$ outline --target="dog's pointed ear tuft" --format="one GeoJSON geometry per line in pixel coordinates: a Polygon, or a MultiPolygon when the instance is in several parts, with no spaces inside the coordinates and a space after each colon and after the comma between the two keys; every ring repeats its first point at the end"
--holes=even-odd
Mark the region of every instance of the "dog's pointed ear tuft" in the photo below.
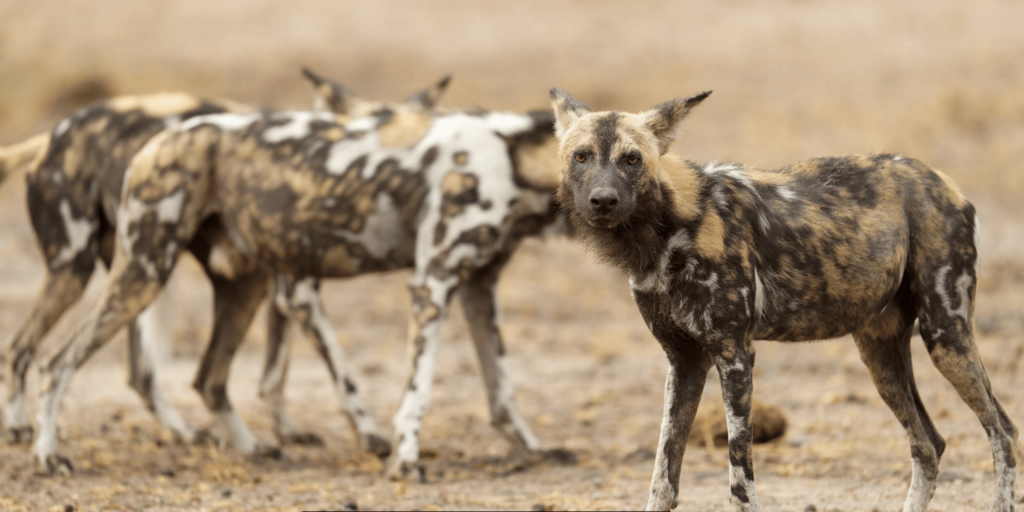
{"type": "Polygon", "coordinates": [[[550,97],[555,117],[555,133],[557,138],[562,138],[564,135],[579,118],[585,114],[593,111],[590,107],[573,97],[565,91],[553,87],[550,91],[550,97]]]}
{"type": "Polygon", "coordinates": [[[679,98],[662,103],[642,114],[646,128],[651,130],[658,140],[660,154],[666,153],[671,145],[677,138],[683,126],[683,122],[693,108],[709,96],[712,91],[705,91],[695,96],[687,98],[679,98]]]}
{"type": "Polygon", "coordinates": [[[409,96],[404,103],[426,110],[430,110],[434,108],[438,101],[445,91],[451,80],[451,75],[446,75],[438,82],[409,96]]]}
{"type": "Polygon", "coordinates": [[[352,111],[354,104],[360,100],[352,91],[338,83],[323,77],[315,73],[307,67],[302,67],[302,74],[314,89],[314,108],[318,110],[328,110],[337,114],[348,114],[352,111]]]}

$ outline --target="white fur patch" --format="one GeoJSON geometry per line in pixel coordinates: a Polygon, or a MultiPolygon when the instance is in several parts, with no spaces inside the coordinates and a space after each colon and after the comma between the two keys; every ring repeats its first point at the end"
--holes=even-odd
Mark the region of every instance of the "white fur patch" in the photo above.
{"type": "Polygon", "coordinates": [[[382,191],[376,195],[375,204],[376,210],[367,216],[361,232],[355,233],[345,230],[336,230],[335,234],[349,241],[361,244],[374,257],[380,259],[386,257],[389,251],[395,247],[402,235],[402,221],[400,213],[389,193],[382,191]]]}
{"type": "Polygon", "coordinates": [[[53,139],[57,139],[67,132],[71,125],[72,119],[71,117],[64,117],[58,124],[53,133],[53,139]]]}
{"type": "Polygon", "coordinates": [[[334,121],[334,115],[324,112],[284,112],[276,113],[272,118],[276,120],[287,119],[288,123],[282,125],[269,127],[264,130],[262,134],[262,138],[265,142],[273,144],[277,143],[290,139],[299,139],[307,136],[311,130],[310,124],[314,121],[334,121]]]}
{"type": "Polygon", "coordinates": [[[171,128],[177,125],[181,122],[181,116],[177,115],[171,115],[173,116],[168,116],[163,119],[165,129],[166,128],[171,128]]]}
{"type": "Polygon", "coordinates": [[[87,218],[79,219],[75,219],[71,210],[71,206],[69,201],[65,199],[61,203],[59,208],[68,242],[66,246],[61,247],[60,251],[51,261],[51,267],[56,267],[71,261],[83,250],[87,247],[90,238],[97,226],[87,218]]]}
{"type": "Polygon", "coordinates": [[[186,194],[185,189],[179,189],[178,191],[161,199],[156,206],[158,223],[176,223],[180,220],[182,212],[182,208],[186,194]]]}
{"type": "Polygon", "coordinates": [[[134,321],[139,330],[141,355],[145,360],[147,366],[151,369],[153,382],[149,389],[149,399],[153,406],[154,412],[162,425],[176,433],[184,439],[191,440],[194,436],[194,431],[187,426],[180,414],[164,397],[158,385],[158,373],[161,363],[169,357],[169,351],[170,343],[167,328],[161,319],[171,305],[166,288],[156,298],[134,321]]]}
{"type": "Polygon", "coordinates": [[[245,128],[256,122],[261,118],[261,114],[257,113],[249,114],[236,114],[222,113],[193,117],[177,126],[179,131],[187,131],[200,126],[207,125],[214,126],[224,131],[233,131],[245,128]]]}
{"type": "Polygon", "coordinates": [[[976,211],[974,214],[974,229],[973,234],[975,250],[976,250],[975,269],[975,274],[976,278],[978,275],[980,259],[980,220],[976,211]]]}
{"type": "Polygon", "coordinates": [[[236,272],[231,262],[230,253],[230,248],[223,244],[217,244],[211,250],[207,263],[210,269],[217,274],[228,279],[234,279],[236,272]]]}
{"type": "MultiPolygon", "coordinates": [[[[419,274],[426,271],[426,264],[449,248],[459,236],[468,231],[487,225],[498,227],[506,225],[511,199],[521,199],[513,180],[513,170],[506,142],[489,127],[483,118],[462,114],[456,114],[437,119],[408,158],[417,166],[428,149],[436,147],[438,153],[433,165],[424,174],[430,188],[424,207],[425,216],[421,221],[421,233],[433,233],[433,229],[441,220],[441,182],[450,169],[450,163],[456,153],[471,149],[473,154],[473,170],[478,179],[477,188],[479,202],[465,207],[462,213],[446,220],[447,228],[444,239],[435,245],[432,236],[418,236],[416,243],[416,260],[425,262],[415,270],[419,274]],[[483,209],[480,204],[488,200],[493,206],[489,209],[483,209]]],[[[508,233],[498,233],[502,237],[508,233]]],[[[497,246],[503,242],[499,238],[497,246]]],[[[489,257],[484,253],[479,257],[489,257]]]]}
{"type": "Polygon", "coordinates": [[[44,465],[48,456],[56,453],[58,441],[57,434],[57,421],[61,399],[67,386],[73,374],[73,369],[65,365],[52,374],[49,386],[40,399],[37,411],[37,424],[38,430],[33,448],[38,461],[44,465]]]}
{"type": "Polygon", "coordinates": [[[242,454],[251,454],[255,453],[257,445],[256,439],[247,426],[233,410],[226,411],[216,411],[213,413],[216,423],[223,431],[231,445],[242,454]]]}
{"type": "Polygon", "coordinates": [[[720,164],[713,162],[709,162],[702,170],[704,174],[714,174],[727,171],[733,170],[737,170],[740,168],[733,164],[720,164]]]}
{"type": "Polygon", "coordinates": [[[3,425],[5,429],[10,429],[30,426],[25,407],[24,394],[24,387],[13,398],[8,401],[6,406],[3,411],[3,416],[4,420],[3,425]]]}
{"type": "Polygon", "coordinates": [[[485,118],[488,127],[504,136],[510,136],[530,130],[534,127],[534,121],[528,116],[518,114],[501,112],[494,112],[486,115],[485,118]]]}
{"type": "Polygon", "coordinates": [[[743,298],[745,308],[745,312],[749,317],[750,313],[748,301],[749,289],[746,287],[741,287],[739,290],[743,298]]]}
{"type": "Polygon", "coordinates": [[[946,283],[948,275],[952,268],[949,264],[939,269],[936,275],[936,293],[939,295],[945,309],[950,316],[960,316],[964,321],[969,323],[969,302],[970,304],[969,289],[973,284],[973,280],[969,274],[965,271],[955,282],[955,286],[960,304],[954,309],[952,299],[946,291],[946,283]]]}
{"type": "Polygon", "coordinates": [[[658,269],[643,276],[630,276],[631,287],[639,291],[662,293],[666,292],[671,276],[667,275],[668,266],[671,260],[672,255],[677,251],[688,251],[692,246],[692,240],[689,234],[686,230],[679,230],[670,237],[666,244],[666,249],[662,252],[659,262],[658,269]]]}
{"type": "Polygon", "coordinates": [[[792,201],[798,198],[796,193],[790,188],[786,186],[781,185],[776,188],[778,194],[784,199],[788,201],[792,201]]]}
{"type": "Polygon", "coordinates": [[[754,269],[755,305],[755,314],[757,318],[763,318],[765,305],[764,288],[756,267],[754,269]]]}
{"type": "Polygon", "coordinates": [[[769,220],[763,212],[758,213],[759,226],[763,233],[767,234],[770,230],[771,226],[769,220]]]}

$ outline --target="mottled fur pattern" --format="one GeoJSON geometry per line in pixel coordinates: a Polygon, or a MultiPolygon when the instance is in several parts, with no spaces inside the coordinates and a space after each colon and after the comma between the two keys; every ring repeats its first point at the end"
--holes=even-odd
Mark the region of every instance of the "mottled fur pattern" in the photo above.
{"type": "MultiPolygon", "coordinates": [[[[229,102],[209,102],[182,93],[161,93],[144,96],[121,96],[88,106],[61,120],[51,132],[39,135],[24,143],[0,150],[0,180],[16,173],[25,173],[29,214],[47,269],[45,283],[31,312],[6,346],[6,381],[7,397],[3,423],[7,441],[18,442],[31,438],[32,429],[25,412],[24,395],[26,372],[40,342],[65,311],[81,296],[99,257],[109,268],[113,255],[113,243],[123,177],[130,160],[153,135],[184,120],[200,115],[240,110],[245,108],[229,102]]],[[[177,411],[166,402],[155,385],[155,363],[150,342],[162,335],[156,312],[148,310],[130,329],[131,361],[130,384],[139,393],[150,410],[179,437],[190,438],[194,434],[184,423],[177,411]]]]}
{"type": "MultiPolygon", "coordinates": [[[[113,257],[114,231],[123,178],[131,158],[156,133],[201,114],[253,112],[252,108],[229,101],[208,102],[180,93],[162,93],[153,95],[116,97],[84,108],[59,122],[53,131],[8,148],[0,148],[0,179],[22,172],[27,174],[30,215],[48,265],[48,279],[32,312],[8,345],[8,397],[5,415],[6,440],[14,443],[30,439],[33,431],[24,409],[24,385],[27,369],[38,344],[65,309],[77,300],[90,276],[97,254],[108,267],[113,257]]],[[[177,411],[164,400],[156,384],[158,363],[153,352],[165,336],[164,327],[158,322],[161,300],[143,313],[130,329],[130,385],[139,392],[147,406],[178,439],[189,442],[197,433],[185,424],[177,411]]],[[[365,112],[383,107],[384,103],[364,100],[342,86],[304,69],[303,73],[314,88],[317,103],[334,109],[334,113],[365,112]],[[339,90],[347,91],[345,102],[329,100],[339,90]]],[[[277,393],[262,393],[275,414],[275,430],[283,443],[319,441],[315,437],[295,432],[283,411],[283,388],[277,393]]],[[[432,109],[448,82],[447,78],[413,95],[406,102],[407,108],[422,110],[432,109]]],[[[210,260],[214,266],[230,265],[223,252],[215,252],[210,260]]],[[[270,335],[269,353],[278,354],[282,337],[270,335]]],[[[280,371],[277,360],[270,357],[268,371],[280,371]]],[[[283,333],[283,324],[274,331],[283,333]]]]}
{"type": "MultiPolygon", "coordinates": [[[[495,426],[520,450],[537,450],[540,445],[516,412],[495,313],[494,282],[522,237],[536,233],[556,220],[552,185],[557,168],[527,169],[552,160],[536,153],[555,152],[551,114],[457,113],[441,114],[394,104],[357,119],[342,119],[324,112],[269,112],[245,115],[224,114],[194,118],[155,137],[133,160],[123,193],[112,274],[98,311],[45,367],[35,455],[43,470],[52,472],[63,460],[56,452],[56,415],[61,393],[72,373],[121,326],[133,319],[157,294],[181,251],[189,250],[203,263],[215,287],[215,328],[195,385],[236,448],[251,454],[261,449],[232,409],[225,392],[228,366],[271,276],[275,285],[277,310],[303,326],[327,360],[339,397],[363,448],[378,451],[385,449],[325,317],[317,289],[319,279],[412,267],[411,379],[395,421],[398,444],[388,473],[402,477],[418,458],[418,432],[428,405],[440,330],[451,296],[461,292],[482,365],[495,426]]],[[[279,330],[281,317],[271,314],[272,330],[279,330]]],[[[278,349],[271,358],[287,355],[278,349]]]]}
{"type": "Polygon", "coordinates": [[[760,510],[753,483],[750,417],[755,340],[798,341],[827,339],[851,334],[879,392],[909,434],[914,472],[904,511],[924,511],[932,495],[944,446],[917,393],[910,362],[909,343],[915,318],[933,362],[980,418],[993,446],[996,474],[995,510],[1012,510],[1017,430],[995,398],[974,344],[972,323],[977,275],[977,214],[949,178],[915,160],[890,154],[816,159],[770,171],[730,163],[700,165],[665,154],[687,114],[710,93],[664,103],[645,113],[595,112],[557,88],[551,93],[561,145],[559,155],[563,178],[558,195],[578,233],[600,258],[629,274],[634,301],[670,360],[662,429],[647,509],[666,510],[675,506],[682,457],[708,369],[714,365],[720,374],[729,432],[731,502],[735,510],[760,510]]]}

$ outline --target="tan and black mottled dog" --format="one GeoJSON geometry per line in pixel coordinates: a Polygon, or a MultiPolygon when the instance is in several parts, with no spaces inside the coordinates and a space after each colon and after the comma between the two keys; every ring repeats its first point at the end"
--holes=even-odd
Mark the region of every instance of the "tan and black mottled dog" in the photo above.
{"type": "MultiPolygon", "coordinates": [[[[3,424],[8,442],[28,441],[33,434],[25,410],[24,395],[26,374],[39,344],[65,311],[80,298],[99,258],[109,268],[114,254],[113,243],[123,177],[131,159],[152,136],[187,119],[205,114],[252,110],[247,107],[224,101],[210,102],[182,93],[161,93],[145,96],[122,96],[90,105],[61,120],[54,129],[15,146],[0,149],[0,181],[15,174],[25,173],[28,211],[47,270],[45,282],[30,313],[5,347],[7,400],[4,409],[3,424]]],[[[157,363],[153,360],[152,343],[163,333],[154,306],[140,316],[130,328],[130,384],[141,396],[149,409],[177,436],[188,439],[194,435],[176,410],[166,402],[155,384],[157,363]]]]}
{"type": "MultiPolygon", "coordinates": [[[[199,115],[230,112],[234,113],[253,112],[253,108],[228,101],[205,101],[183,93],[162,93],[153,95],[117,97],[90,105],[61,120],[54,130],[14,146],[0,149],[0,181],[17,173],[26,173],[28,208],[36,236],[47,263],[47,278],[32,310],[7,346],[7,398],[3,423],[9,443],[30,440],[33,431],[25,412],[24,394],[26,373],[37,347],[65,310],[79,299],[99,257],[110,268],[123,177],[132,157],[153,135],[199,115]]],[[[178,412],[165,400],[156,385],[157,362],[152,349],[164,335],[156,303],[139,316],[130,329],[130,385],[140,394],[147,406],[181,441],[191,441],[197,433],[185,424],[178,412]]],[[[283,382],[286,345],[282,345],[285,324],[280,314],[272,309],[268,348],[268,365],[261,394],[269,404],[275,421],[275,431],[282,443],[318,441],[315,435],[296,433],[284,411],[283,382]]],[[[303,73],[314,89],[317,105],[338,114],[362,116],[385,107],[386,103],[365,100],[339,84],[303,68],[303,73]]],[[[431,110],[449,82],[447,78],[414,94],[406,102],[407,108],[431,110]]]]}
{"type": "Polygon", "coordinates": [[[993,394],[974,343],[972,323],[977,275],[978,220],[974,209],[948,177],[915,160],[889,154],[816,159],[774,170],[761,170],[734,164],[697,165],[666,154],[686,115],[710,93],[664,103],[644,113],[595,112],[563,91],[552,89],[562,180],[558,195],[578,233],[601,259],[628,273],[635,302],[669,359],[663,422],[647,509],[668,510],[675,506],[684,449],[710,366],[720,372],[729,433],[731,502],[734,510],[760,511],[754,487],[750,419],[755,340],[802,341],[828,339],[851,334],[881,396],[908,432],[914,471],[904,511],[924,511],[935,489],[939,459],[946,444],[928,416],[915,386],[908,345],[916,318],[932,361],[979,418],[992,444],[996,476],[995,511],[1012,511],[1017,430],[993,394]]]}
{"type": "Polygon", "coordinates": [[[182,250],[191,251],[204,265],[214,286],[215,332],[194,385],[235,447],[245,453],[257,453],[261,447],[230,405],[225,387],[229,364],[273,275],[277,306],[304,328],[328,363],[343,410],[354,426],[361,446],[374,451],[382,441],[322,308],[317,287],[320,279],[413,267],[410,287],[414,304],[410,326],[412,375],[395,420],[398,445],[388,474],[403,477],[418,459],[418,433],[427,410],[442,322],[453,294],[460,293],[481,364],[494,425],[519,450],[536,451],[541,446],[515,408],[497,317],[494,290],[499,273],[522,238],[557,222],[554,205],[557,171],[552,115],[546,111],[523,115],[485,112],[439,114],[398,106],[346,123],[323,112],[270,112],[246,115],[222,114],[194,118],[157,136],[133,159],[121,198],[114,264],[98,311],[43,368],[39,428],[33,452],[41,469],[50,473],[68,462],[57,454],[56,422],[60,398],[76,368],[123,326],[132,321],[156,297],[182,250]]]}

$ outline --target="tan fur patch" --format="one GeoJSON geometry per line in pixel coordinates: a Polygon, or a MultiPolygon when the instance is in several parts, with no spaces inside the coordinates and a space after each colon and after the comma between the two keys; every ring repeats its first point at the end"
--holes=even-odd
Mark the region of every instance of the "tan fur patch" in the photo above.
{"type": "Polygon", "coordinates": [[[195,109],[201,105],[201,101],[190,95],[182,93],[159,93],[151,95],[135,96],[123,96],[112,99],[106,102],[107,108],[119,112],[125,112],[133,110],[140,110],[149,116],[161,117],[179,114],[195,109]]]}
{"type": "MultiPolygon", "coordinates": [[[[667,186],[674,191],[673,210],[681,219],[688,220],[695,219],[700,213],[701,209],[698,203],[700,186],[699,178],[696,172],[675,156],[666,154],[659,161],[658,177],[662,184],[667,186]]],[[[719,217],[718,222],[722,222],[719,217]]]]}
{"type": "Polygon", "coordinates": [[[520,146],[515,154],[518,174],[526,183],[535,188],[553,190],[558,188],[560,175],[560,161],[558,155],[559,142],[552,137],[542,145],[529,144],[520,146]]]}
{"type": "Polygon", "coordinates": [[[712,203],[708,201],[705,208],[706,212],[697,233],[694,245],[695,249],[702,256],[717,261],[722,261],[725,254],[724,240],[725,236],[725,228],[723,220],[716,212],[712,203]]]}
{"type": "Polygon", "coordinates": [[[752,181],[763,184],[776,186],[783,185],[793,182],[792,177],[782,173],[762,170],[758,169],[745,168],[744,172],[752,181]]]}
{"type": "Polygon", "coordinates": [[[476,186],[477,180],[474,176],[452,171],[445,175],[442,181],[441,186],[442,194],[450,196],[457,196],[476,186]]]}
{"type": "Polygon", "coordinates": [[[942,179],[951,192],[948,196],[948,198],[952,204],[959,208],[963,208],[967,205],[967,201],[957,184],[947,175],[943,172],[936,169],[931,170],[942,179]]]}
{"type": "Polygon", "coordinates": [[[319,137],[330,141],[335,142],[339,140],[344,137],[345,131],[341,128],[336,126],[322,131],[317,134],[319,137]]]}
{"type": "Polygon", "coordinates": [[[21,143],[8,147],[0,148],[0,184],[10,175],[23,169],[34,171],[46,156],[51,142],[51,134],[47,132],[33,137],[21,143]]]}
{"type": "Polygon", "coordinates": [[[399,111],[390,119],[388,123],[380,127],[378,131],[379,143],[382,148],[404,148],[414,146],[426,133],[432,124],[432,119],[425,115],[399,111]]]}
{"type": "Polygon", "coordinates": [[[358,270],[352,258],[345,247],[339,244],[331,247],[325,251],[322,262],[322,272],[328,275],[352,275],[356,274],[358,270]]]}

